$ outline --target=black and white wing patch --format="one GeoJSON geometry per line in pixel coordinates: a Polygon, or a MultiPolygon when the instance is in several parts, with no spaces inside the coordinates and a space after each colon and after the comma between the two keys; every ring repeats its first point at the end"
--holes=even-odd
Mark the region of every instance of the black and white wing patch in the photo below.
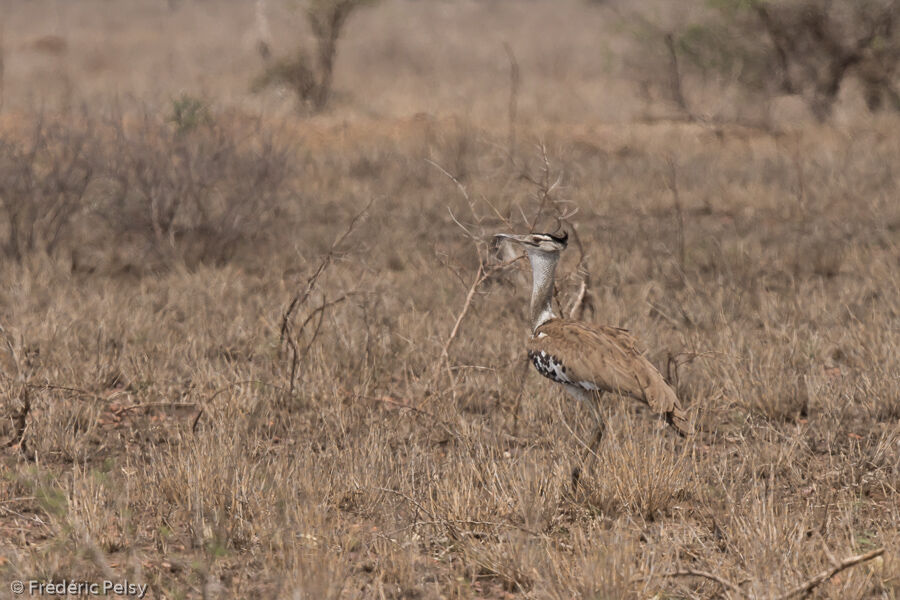
{"type": "Polygon", "coordinates": [[[529,350],[528,354],[529,358],[539,373],[557,383],[572,385],[588,391],[595,391],[600,388],[594,383],[589,381],[577,381],[573,379],[565,366],[559,358],[542,350],[529,350]]]}
{"type": "Polygon", "coordinates": [[[566,373],[566,368],[558,358],[543,351],[528,351],[529,358],[539,373],[557,383],[569,384],[573,383],[566,373]]]}

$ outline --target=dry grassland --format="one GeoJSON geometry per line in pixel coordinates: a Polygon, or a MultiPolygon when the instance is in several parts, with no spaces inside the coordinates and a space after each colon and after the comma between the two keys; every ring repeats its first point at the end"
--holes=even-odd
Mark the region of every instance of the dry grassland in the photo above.
{"type": "MultiPolygon", "coordinates": [[[[545,117],[526,87],[512,158],[505,118],[505,88],[478,101],[501,112],[418,114],[399,105],[365,116],[365,94],[351,82],[372,66],[353,51],[352,31],[338,76],[338,109],[317,119],[265,113],[256,97],[215,105],[197,128],[178,134],[153,105],[122,115],[106,108],[53,116],[30,180],[59,181],[62,199],[74,184],[52,164],[89,170],[91,179],[50,257],[36,250],[0,263],[0,323],[3,329],[0,441],[22,439],[0,455],[0,580],[13,580],[112,579],[148,582],[152,598],[779,598],[794,591],[820,598],[898,598],[900,587],[900,120],[892,115],[772,133],[728,125],[601,122],[574,111],[569,123],[545,117]],[[607,437],[573,494],[568,474],[592,425],[588,413],[525,364],[528,275],[523,260],[501,269],[485,244],[491,232],[554,226],[562,213],[577,236],[560,267],[559,304],[568,307],[586,273],[590,276],[584,319],[631,329],[695,415],[699,434],[682,441],[637,402],[609,399],[607,437]],[[154,231],[163,198],[191,198],[165,231],[154,231]],[[883,548],[883,554],[842,570],[841,560],[883,548]],[[473,289],[482,259],[490,275],[473,289]],[[74,140],[82,140],[78,160],[67,159],[74,140]]],[[[29,149],[37,116],[20,109],[4,118],[3,181],[11,181],[14,149],[29,149]]],[[[353,23],[358,36],[386,30],[406,4],[390,3],[353,23]]],[[[438,19],[449,7],[411,2],[410,9],[438,19]]],[[[591,28],[590,15],[567,43],[573,45],[591,28]]],[[[570,77],[597,83],[574,61],[570,77]]]]}

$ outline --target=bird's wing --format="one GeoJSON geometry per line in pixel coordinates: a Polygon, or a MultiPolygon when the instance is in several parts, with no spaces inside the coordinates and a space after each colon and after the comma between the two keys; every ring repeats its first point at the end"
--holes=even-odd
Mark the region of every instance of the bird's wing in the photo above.
{"type": "Polygon", "coordinates": [[[552,319],[539,327],[528,343],[528,351],[539,354],[543,352],[565,368],[564,375],[574,384],[586,389],[594,389],[624,394],[645,402],[656,412],[665,413],[676,428],[686,434],[689,430],[686,416],[675,393],[659,372],[639,351],[636,340],[625,330],[612,327],[594,327],[578,322],[561,319],[552,319]]]}

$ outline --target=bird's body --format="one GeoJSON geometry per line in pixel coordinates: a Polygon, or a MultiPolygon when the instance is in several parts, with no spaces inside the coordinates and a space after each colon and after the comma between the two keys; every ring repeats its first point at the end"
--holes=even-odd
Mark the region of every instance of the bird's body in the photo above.
{"type": "MultiPolygon", "coordinates": [[[[615,393],[634,398],[647,404],[652,410],[665,416],[668,422],[683,436],[692,433],[691,424],[674,391],[659,372],[637,347],[637,343],[627,330],[606,326],[596,326],[557,317],[552,306],[552,293],[556,265],[561,251],[566,248],[567,236],[560,237],[548,234],[509,235],[499,234],[498,238],[509,239],[520,243],[524,246],[532,268],[533,284],[531,303],[531,335],[527,343],[529,359],[540,374],[563,386],[570,395],[586,404],[599,422],[589,449],[594,452],[602,437],[604,428],[599,409],[599,400],[603,393],[615,393]]],[[[572,480],[577,482],[578,471],[576,467],[572,480]]]]}
{"type": "Polygon", "coordinates": [[[527,343],[528,356],[540,374],[566,386],[567,392],[582,391],[593,395],[608,392],[629,396],[646,403],[652,410],[665,415],[668,421],[684,436],[692,431],[686,414],[675,393],[662,376],[637,347],[636,341],[627,330],[606,326],[593,326],[570,320],[554,318],[539,326],[527,343]]]}

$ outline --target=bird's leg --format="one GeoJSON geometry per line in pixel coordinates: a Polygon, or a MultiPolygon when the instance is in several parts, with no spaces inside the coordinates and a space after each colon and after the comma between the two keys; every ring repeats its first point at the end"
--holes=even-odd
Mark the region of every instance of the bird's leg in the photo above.
{"type": "Polygon", "coordinates": [[[573,468],[571,476],[573,495],[577,489],[581,474],[581,465],[585,464],[592,456],[596,456],[598,449],[604,435],[606,426],[598,405],[594,405],[591,409],[596,420],[596,425],[592,434],[590,443],[585,449],[580,462],[573,468]]]}
{"type": "Polygon", "coordinates": [[[584,451],[580,462],[573,468],[571,476],[573,493],[577,490],[577,486],[581,475],[581,465],[585,464],[591,457],[596,455],[598,449],[605,431],[605,423],[601,420],[599,420],[593,432],[590,444],[584,451]]]}

